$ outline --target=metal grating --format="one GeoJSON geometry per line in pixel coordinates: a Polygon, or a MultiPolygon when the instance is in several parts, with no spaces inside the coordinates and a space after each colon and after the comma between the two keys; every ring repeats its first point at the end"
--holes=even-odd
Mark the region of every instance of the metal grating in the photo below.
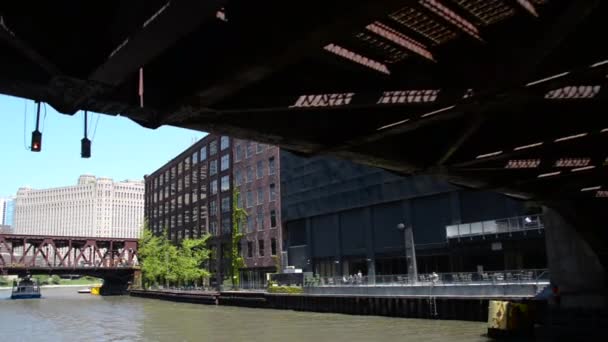
{"type": "Polygon", "coordinates": [[[334,93],[332,94],[304,95],[301,95],[291,107],[324,107],[339,106],[348,105],[351,101],[355,93],[334,93]]]}
{"type": "Polygon", "coordinates": [[[599,93],[601,89],[601,85],[586,85],[584,86],[568,86],[552,90],[546,93],[545,96],[546,99],[586,99],[593,98],[599,93]]]}
{"type": "Polygon", "coordinates": [[[332,43],[325,46],[324,49],[335,54],[339,56],[360,64],[377,71],[386,74],[390,75],[390,72],[386,65],[377,61],[354,52],[340,46],[332,43]]]}
{"type": "Polygon", "coordinates": [[[470,22],[436,0],[421,0],[420,3],[428,9],[441,17],[445,20],[456,26],[460,29],[466,33],[479,40],[482,40],[480,36],[477,27],[470,22]]]}
{"type": "Polygon", "coordinates": [[[512,16],[515,14],[515,10],[500,0],[452,0],[452,1],[478,19],[481,25],[490,25],[512,16]]]}
{"type": "Polygon", "coordinates": [[[540,165],[541,161],[540,159],[518,159],[514,160],[509,160],[505,166],[505,168],[512,169],[521,169],[536,168],[540,165]]]}
{"type": "Polygon", "coordinates": [[[567,168],[580,167],[584,167],[589,165],[592,159],[588,158],[559,158],[555,163],[555,167],[563,167],[567,168]]]}
{"type": "Polygon", "coordinates": [[[377,21],[369,25],[365,28],[374,33],[419,55],[432,61],[434,61],[434,58],[431,52],[427,50],[426,46],[407,36],[385,25],[377,21]]]}
{"type": "Polygon", "coordinates": [[[410,55],[405,51],[395,46],[378,37],[368,33],[364,32],[359,32],[356,36],[359,40],[363,42],[373,48],[375,52],[384,57],[383,63],[393,64],[401,61],[407,58],[410,55]]]}
{"type": "Polygon", "coordinates": [[[440,44],[448,41],[457,36],[457,32],[451,29],[434,19],[418,10],[411,7],[404,7],[390,14],[389,18],[405,26],[427,38],[435,44],[440,44]]]}
{"type": "Polygon", "coordinates": [[[439,89],[431,89],[427,90],[415,90],[393,91],[385,91],[378,101],[377,104],[384,104],[407,103],[426,103],[435,101],[440,91],[439,89]]]}

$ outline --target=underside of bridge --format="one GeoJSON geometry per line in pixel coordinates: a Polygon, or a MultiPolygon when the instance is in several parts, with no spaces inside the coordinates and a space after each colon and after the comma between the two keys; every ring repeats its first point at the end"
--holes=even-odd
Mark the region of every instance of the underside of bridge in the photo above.
{"type": "Polygon", "coordinates": [[[388,169],[401,174],[430,173],[467,187],[494,190],[525,199],[532,199],[558,211],[560,218],[575,227],[603,265],[608,265],[606,222],[608,197],[608,117],[605,113],[607,96],[608,46],[602,39],[608,31],[608,2],[597,0],[429,0],[307,1],[298,3],[274,0],[154,1],[127,1],[3,2],[0,6],[0,92],[48,103],[62,113],[72,115],[82,109],[128,117],[149,128],[170,125],[226,134],[271,143],[305,155],[327,154],[388,169]]]}

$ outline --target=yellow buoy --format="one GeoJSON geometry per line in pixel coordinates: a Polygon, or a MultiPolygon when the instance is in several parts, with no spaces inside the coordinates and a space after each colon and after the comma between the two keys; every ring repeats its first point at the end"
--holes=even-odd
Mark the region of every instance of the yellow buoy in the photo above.
{"type": "Polygon", "coordinates": [[[93,295],[100,295],[100,292],[101,286],[93,286],[95,287],[91,287],[91,289],[90,293],[93,295]]]}

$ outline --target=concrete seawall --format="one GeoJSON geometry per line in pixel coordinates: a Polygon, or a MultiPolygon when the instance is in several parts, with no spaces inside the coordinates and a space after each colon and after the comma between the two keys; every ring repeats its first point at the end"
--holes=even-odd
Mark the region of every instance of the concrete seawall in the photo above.
{"type": "Polygon", "coordinates": [[[410,318],[445,319],[472,321],[487,321],[489,298],[473,298],[459,297],[455,298],[441,297],[434,298],[419,296],[379,296],[315,294],[273,294],[262,292],[229,291],[223,292],[193,292],[132,290],[130,295],[138,297],[203,304],[235,306],[254,308],[279,309],[316,312],[337,313],[359,315],[373,315],[410,318]]]}

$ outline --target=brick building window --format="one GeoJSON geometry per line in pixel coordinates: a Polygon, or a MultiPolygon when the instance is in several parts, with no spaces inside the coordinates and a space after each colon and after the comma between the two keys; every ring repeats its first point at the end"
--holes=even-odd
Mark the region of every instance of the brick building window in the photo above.
{"type": "Polygon", "coordinates": [[[263,257],[264,255],[264,240],[258,240],[258,253],[260,257],[263,257]]]}
{"type": "Polygon", "coordinates": [[[253,154],[253,144],[251,142],[247,142],[246,149],[246,158],[250,158],[253,154]]]}
{"type": "Polygon", "coordinates": [[[192,159],[193,165],[197,164],[199,160],[198,156],[199,156],[198,152],[194,152],[192,156],[192,159]]]}
{"type": "Polygon", "coordinates": [[[209,143],[209,155],[212,156],[216,154],[217,154],[217,141],[215,140],[209,143]]]}
{"type": "Polygon", "coordinates": [[[248,216],[247,217],[247,231],[249,232],[253,232],[254,230],[254,220],[252,216],[250,215],[248,216]]]}
{"type": "Polygon", "coordinates": [[[204,147],[201,147],[200,154],[200,161],[205,161],[207,158],[207,150],[206,146],[202,146],[204,147]]]}
{"type": "Polygon", "coordinates": [[[243,175],[242,170],[238,169],[235,172],[235,181],[237,186],[240,186],[243,182],[243,175]]]}
{"type": "Polygon", "coordinates": [[[259,205],[263,204],[264,200],[264,189],[261,187],[260,186],[257,190],[257,204],[259,205]]]}
{"type": "Polygon", "coordinates": [[[276,168],[275,157],[271,157],[268,159],[268,163],[269,175],[271,175],[275,174],[276,168]]]}
{"type": "Polygon", "coordinates": [[[256,221],[257,229],[259,230],[263,230],[264,228],[264,214],[262,210],[260,208],[257,212],[257,217],[256,221]]]}
{"type": "Polygon", "coordinates": [[[216,216],[217,214],[217,202],[214,200],[209,202],[209,215],[212,216],[216,216]]]}
{"type": "Polygon", "coordinates": [[[276,199],[276,187],[274,183],[273,183],[269,185],[269,200],[271,201],[275,201],[276,199]]]}
{"type": "Polygon", "coordinates": [[[221,156],[221,161],[220,170],[223,171],[227,170],[230,166],[230,161],[229,159],[230,155],[228,154],[221,156]]]}
{"type": "Polygon", "coordinates": [[[253,256],[253,242],[251,241],[247,241],[247,256],[248,258],[252,258],[253,256]]]}
{"type": "Polygon", "coordinates": [[[223,197],[221,200],[221,210],[223,213],[230,212],[230,197],[223,197]]]}
{"type": "Polygon", "coordinates": [[[265,144],[259,143],[257,143],[257,145],[256,152],[259,153],[263,152],[265,147],[265,144]]]}
{"type": "Polygon", "coordinates": [[[259,160],[256,165],[257,167],[257,179],[261,179],[264,175],[264,170],[263,161],[261,160],[259,160]]]}
{"type": "Polygon", "coordinates": [[[221,177],[221,191],[228,191],[230,187],[230,176],[228,175],[221,177]]]}
{"type": "Polygon", "coordinates": [[[239,144],[239,145],[236,146],[235,157],[235,161],[237,162],[242,160],[243,158],[243,146],[239,144]]]}
{"type": "Polygon", "coordinates": [[[246,206],[249,208],[253,206],[253,192],[250,190],[248,190],[246,196],[246,206]]]}
{"type": "Polygon", "coordinates": [[[211,160],[209,164],[209,172],[210,176],[217,174],[217,160],[211,160]]]}
{"type": "Polygon", "coordinates": [[[277,210],[274,209],[270,210],[270,218],[271,228],[272,228],[276,227],[277,223],[276,215],[276,211],[277,210]]]}
{"type": "Polygon", "coordinates": [[[229,147],[230,144],[229,141],[230,138],[227,136],[221,136],[220,141],[220,150],[224,150],[229,147]]]}
{"type": "Polygon", "coordinates": [[[277,249],[276,240],[275,238],[271,238],[271,255],[274,256],[277,254],[277,249]]]}
{"type": "Polygon", "coordinates": [[[218,184],[217,180],[214,180],[210,182],[210,189],[212,195],[217,194],[218,190],[218,184]]]}
{"type": "Polygon", "coordinates": [[[222,233],[225,234],[230,233],[231,229],[230,224],[230,217],[228,216],[224,217],[223,216],[221,223],[222,221],[222,233]]]}
{"type": "Polygon", "coordinates": [[[247,183],[252,182],[253,180],[253,168],[252,166],[248,166],[246,170],[246,179],[247,183]]]}

